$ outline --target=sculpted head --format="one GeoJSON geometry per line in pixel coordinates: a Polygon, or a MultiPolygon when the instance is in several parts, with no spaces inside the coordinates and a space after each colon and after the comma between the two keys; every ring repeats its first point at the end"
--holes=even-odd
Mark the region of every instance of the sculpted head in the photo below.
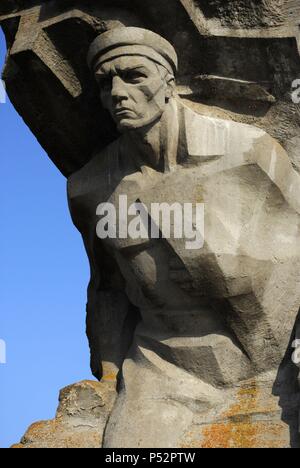
{"type": "Polygon", "coordinates": [[[122,132],[143,128],[159,120],[163,114],[168,102],[173,94],[175,83],[175,76],[177,69],[177,55],[171,44],[160,36],[150,31],[139,28],[123,27],[106,32],[99,36],[92,44],[89,52],[88,61],[91,68],[99,85],[101,101],[103,105],[110,113],[118,128],[122,132]]]}

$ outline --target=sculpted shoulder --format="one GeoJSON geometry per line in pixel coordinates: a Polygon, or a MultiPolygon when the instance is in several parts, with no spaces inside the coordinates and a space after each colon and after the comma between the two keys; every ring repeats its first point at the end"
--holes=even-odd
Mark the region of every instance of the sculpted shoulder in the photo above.
{"type": "Polygon", "coordinates": [[[215,159],[229,155],[231,158],[239,158],[241,161],[241,156],[249,153],[257,141],[267,135],[264,131],[256,127],[232,121],[215,118],[199,114],[184,105],[182,107],[184,127],[188,156],[198,163],[215,159]]]}
{"type": "Polygon", "coordinates": [[[300,175],[293,167],[288,155],[284,148],[273,138],[263,130],[253,126],[226,120],[212,118],[198,114],[183,105],[187,158],[185,162],[189,165],[201,165],[206,162],[215,165],[215,169],[225,171],[236,167],[248,165],[257,165],[278,188],[286,201],[300,214],[300,175]]]}

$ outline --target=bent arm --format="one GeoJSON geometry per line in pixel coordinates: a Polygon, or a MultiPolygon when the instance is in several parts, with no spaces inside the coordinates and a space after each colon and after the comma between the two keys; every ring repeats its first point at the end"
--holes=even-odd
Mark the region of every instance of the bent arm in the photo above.
{"type": "Polygon", "coordinates": [[[81,233],[90,264],[91,276],[88,291],[86,330],[91,354],[91,369],[94,376],[99,379],[115,380],[117,374],[122,365],[133,339],[133,335],[139,316],[137,309],[130,303],[125,292],[125,281],[114,258],[102,244],[101,240],[97,238],[94,220],[89,211],[89,200],[84,201],[81,197],[73,197],[70,188],[70,181],[68,181],[68,197],[70,213],[74,224],[81,233]]]}
{"type": "Polygon", "coordinates": [[[86,326],[87,335],[89,342],[91,357],[91,369],[94,376],[98,379],[115,380],[118,373],[126,356],[133,339],[133,335],[138,319],[138,312],[129,301],[124,291],[124,281],[113,258],[107,258],[105,251],[101,249],[101,252],[92,252],[87,245],[86,248],[91,266],[91,278],[88,289],[87,315],[86,326]]]}

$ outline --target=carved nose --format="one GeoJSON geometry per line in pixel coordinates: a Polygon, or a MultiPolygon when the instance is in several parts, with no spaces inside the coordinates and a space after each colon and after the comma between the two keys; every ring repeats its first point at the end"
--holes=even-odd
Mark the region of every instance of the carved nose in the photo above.
{"type": "Polygon", "coordinates": [[[111,94],[113,99],[117,101],[121,100],[128,99],[128,95],[127,93],[125,84],[119,76],[114,76],[112,82],[112,89],[111,94]]]}

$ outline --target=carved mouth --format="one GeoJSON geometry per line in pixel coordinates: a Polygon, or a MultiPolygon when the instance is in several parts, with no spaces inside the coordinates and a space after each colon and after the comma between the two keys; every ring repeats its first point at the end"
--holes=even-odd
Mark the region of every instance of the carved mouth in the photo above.
{"type": "Polygon", "coordinates": [[[115,109],[114,115],[115,113],[115,116],[119,117],[124,115],[133,114],[133,111],[131,109],[125,108],[121,108],[116,110],[115,109]]]}

